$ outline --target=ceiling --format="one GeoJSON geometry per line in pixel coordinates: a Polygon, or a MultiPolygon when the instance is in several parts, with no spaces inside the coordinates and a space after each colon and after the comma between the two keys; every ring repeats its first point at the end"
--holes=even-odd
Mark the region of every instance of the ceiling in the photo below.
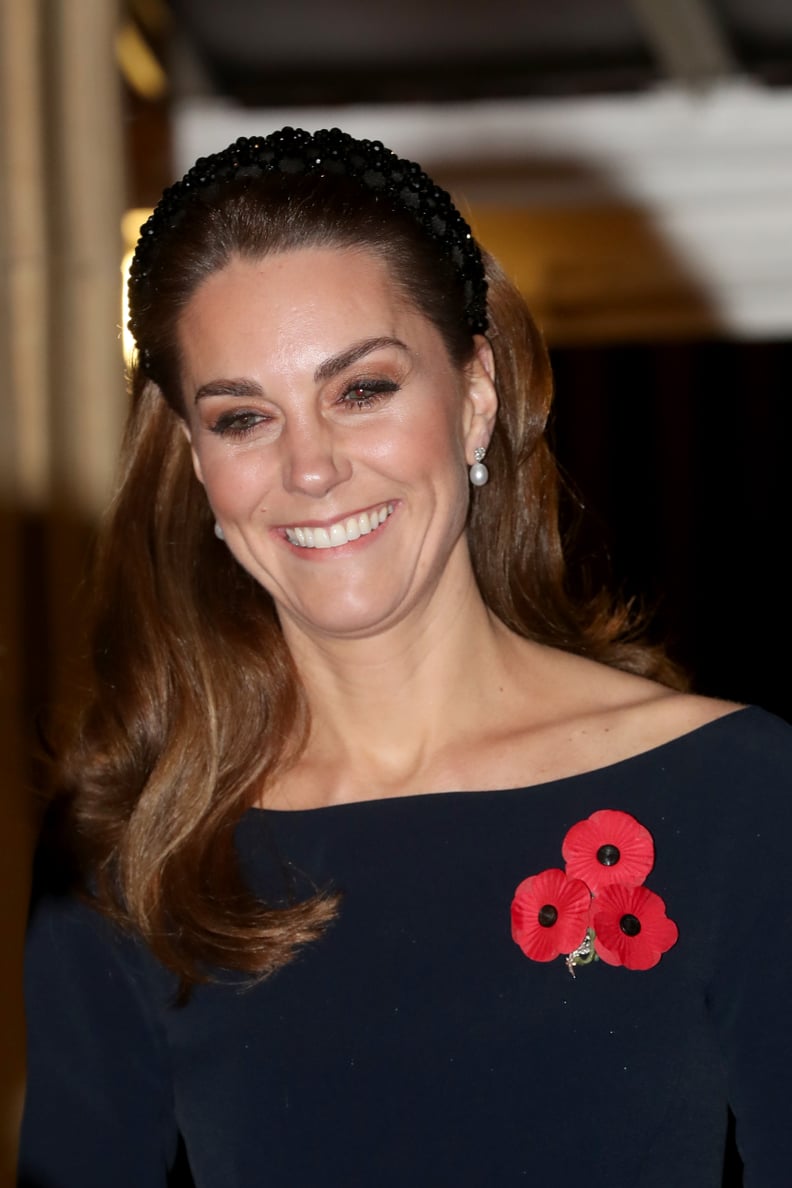
{"type": "Polygon", "coordinates": [[[198,157],[223,147],[239,135],[259,135],[288,123],[309,128],[339,124],[354,135],[381,139],[400,154],[419,161],[462,202],[481,241],[499,255],[523,289],[551,341],[572,342],[721,335],[758,338],[792,337],[792,0],[464,0],[400,0],[398,7],[365,0],[296,0],[276,6],[263,0],[128,0],[130,17],[162,65],[168,93],[153,118],[145,103],[137,105],[128,123],[137,202],[149,203],[198,157]]]}
{"type": "Polygon", "coordinates": [[[181,82],[248,105],[269,107],[305,103],[398,102],[615,93],[644,89],[667,77],[697,86],[730,75],[741,75],[774,87],[792,85],[792,4],[787,0],[487,0],[399,0],[398,4],[378,4],[370,0],[297,0],[277,5],[258,0],[167,0],[181,63],[190,62],[181,82]]]}

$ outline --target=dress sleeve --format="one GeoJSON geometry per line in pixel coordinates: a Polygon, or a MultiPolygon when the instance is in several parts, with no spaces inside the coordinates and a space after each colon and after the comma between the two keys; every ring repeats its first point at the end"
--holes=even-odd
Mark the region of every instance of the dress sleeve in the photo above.
{"type": "Polygon", "coordinates": [[[789,1076],[792,1065],[792,1015],[788,1006],[792,978],[792,911],[789,889],[789,847],[792,842],[792,732],[787,731],[784,747],[772,757],[785,760],[779,764],[757,763],[756,773],[740,796],[741,810],[729,823],[730,850],[724,889],[723,930],[719,940],[718,969],[710,987],[710,1009],[723,1055],[731,1108],[735,1117],[737,1145],[744,1164],[744,1188],[786,1188],[790,1183],[788,1136],[792,1127],[792,1094],[789,1089],[789,1076]]]}
{"type": "Polygon", "coordinates": [[[18,1188],[163,1188],[173,1182],[170,1177],[179,1146],[167,1057],[151,1007],[147,1003],[138,948],[86,904],[67,897],[44,895],[34,903],[27,937],[25,987],[28,1042],[28,1083],[20,1143],[18,1188]]]}

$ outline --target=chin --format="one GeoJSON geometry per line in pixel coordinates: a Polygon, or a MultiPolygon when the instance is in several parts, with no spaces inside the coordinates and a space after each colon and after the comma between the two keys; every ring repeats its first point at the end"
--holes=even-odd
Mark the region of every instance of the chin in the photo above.
{"type": "Polygon", "coordinates": [[[404,589],[373,590],[369,581],[362,590],[338,589],[327,588],[304,600],[286,603],[275,598],[276,605],[281,623],[287,632],[291,626],[302,634],[329,637],[337,639],[357,639],[370,638],[386,631],[406,617],[414,601],[404,589]]]}
{"type": "Polygon", "coordinates": [[[304,611],[299,612],[279,610],[279,615],[282,625],[286,622],[305,634],[342,640],[347,639],[353,640],[371,638],[387,630],[403,617],[403,613],[398,606],[384,608],[358,608],[353,611],[335,607],[329,614],[330,608],[323,608],[323,613],[309,614],[304,611]]]}

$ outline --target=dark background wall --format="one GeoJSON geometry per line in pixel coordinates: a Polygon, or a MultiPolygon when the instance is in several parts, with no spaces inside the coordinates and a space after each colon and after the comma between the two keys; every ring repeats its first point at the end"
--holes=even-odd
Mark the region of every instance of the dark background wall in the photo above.
{"type": "Polygon", "coordinates": [[[607,581],[608,561],[615,587],[655,608],[654,630],[692,674],[697,691],[760,704],[792,720],[792,694],[788,677],[791,657],[787,619],[792,410],[786,393],[792,371],[792,343],[711,342],[558,349],[553,352],[556,381],[555,444],[562,468],[587,509],[578,522],[573,556],[587,565],[598,580],[607,581]]]}

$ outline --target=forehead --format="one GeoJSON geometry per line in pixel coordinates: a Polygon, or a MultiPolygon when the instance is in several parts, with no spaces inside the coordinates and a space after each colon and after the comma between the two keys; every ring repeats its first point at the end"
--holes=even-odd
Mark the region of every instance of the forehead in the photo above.
{"type": "Polygon", "coordinates": [[[206,370],[239,370],[263,352],[271,362],[312,367],[350,341],[368,337],[409,337],[418,351],[437,335],[433,325],[410,304],[392,278],[385,262],[373,252],[357,249],[331,248],[307,248],[273,254],[260,259],[233,257],[228,264],[204,280],[188,302],[179,320],[179,340],[185,371],[195,379],[206,370]]]}
{"type": "Polygon", "coordinates": [[[240,308],[252,307],[258,312],[269,311],[271,316],[287,316],[293,311],[299,311],[304,315],[316,314],[344,316],[348,311],[363,312],[370,309],[373,316],[413,309],[393,279],[385,262],[373,252],[349,248],[305,248],[269,254],[261,259],[233,256],[229,262],[204,280],[190,298],[181,318],[185,326],[209,313],[216,317],[221,307],[232,304],[238,315],[240,308]]]}

